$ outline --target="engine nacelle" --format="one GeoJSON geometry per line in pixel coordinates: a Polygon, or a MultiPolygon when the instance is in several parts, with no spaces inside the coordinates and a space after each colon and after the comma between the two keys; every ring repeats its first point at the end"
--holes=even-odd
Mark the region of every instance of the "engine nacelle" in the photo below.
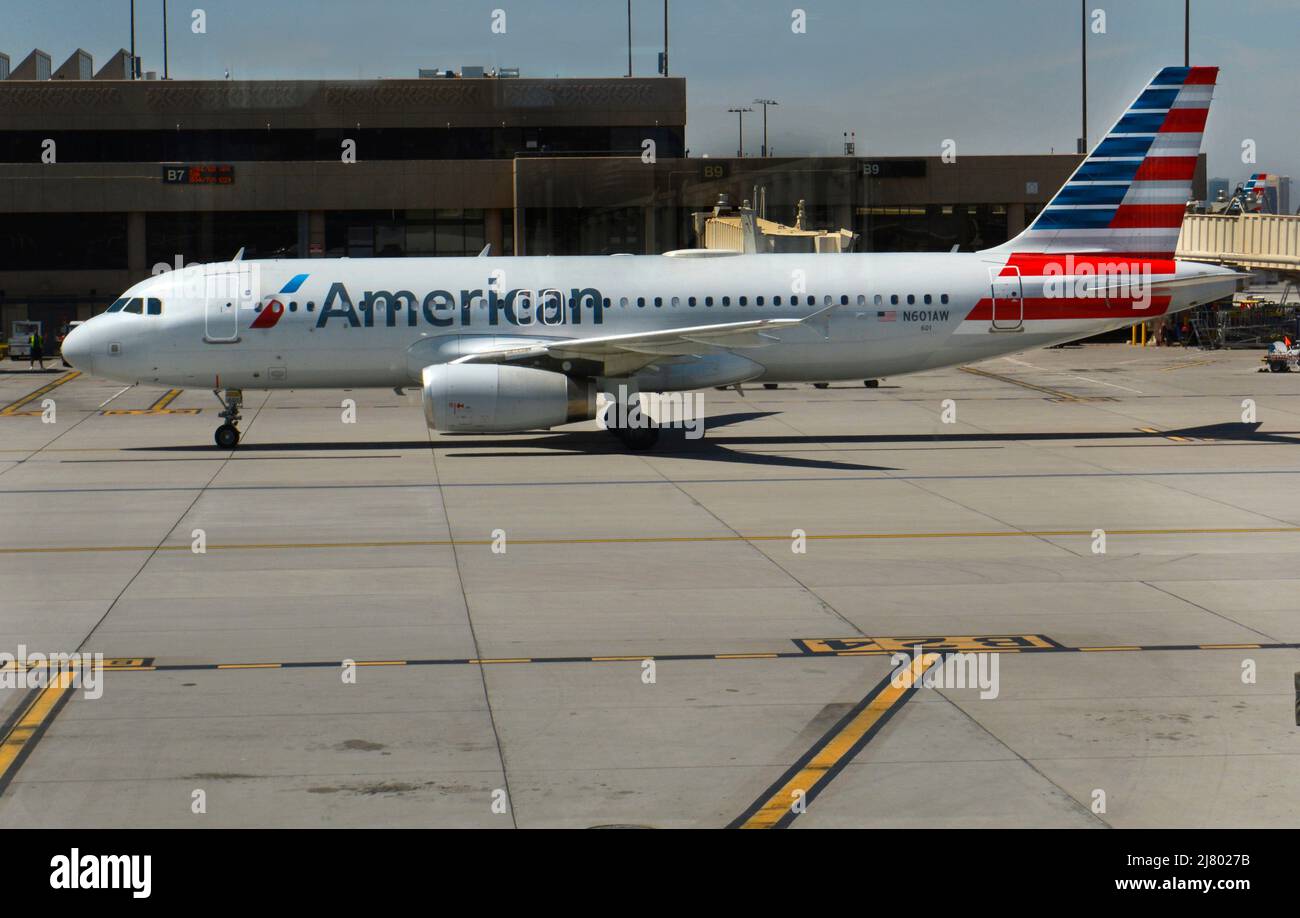
{"type": "Polygon", "coordinates": [[[422,398],[428,427],[438,430],[457,432],[487,432],[500,433],[547,428],[570,422],[593,419],[596,413],[596,388],[594,382],[573,380],[563,374],[531,368],[488,364],[435,364],[422,370],[422,398]]]}

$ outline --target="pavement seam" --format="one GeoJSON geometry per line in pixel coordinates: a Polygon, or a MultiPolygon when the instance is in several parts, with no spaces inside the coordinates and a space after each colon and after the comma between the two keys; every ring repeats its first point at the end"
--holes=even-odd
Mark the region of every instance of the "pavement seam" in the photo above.
{"type": "MultiPolygon", "coordinates": [[[[466,620],[476,658],[482,660],[483,656],[473,619],[459,558],[459,551],[454,535],[445,493],[443,489],[437,459],[437,449],[431,428],[426,428],[426,434],[429,444],[429,454],[440,506],[442,510],[458,584],[465,610],[466,620]]],[[[510,785],[506,757],[491,698],[487,677],[487,666],[478,666],[485,705],[497,750],[508,810],[513,828],[519,829],[516,804],[510,785]]]]}

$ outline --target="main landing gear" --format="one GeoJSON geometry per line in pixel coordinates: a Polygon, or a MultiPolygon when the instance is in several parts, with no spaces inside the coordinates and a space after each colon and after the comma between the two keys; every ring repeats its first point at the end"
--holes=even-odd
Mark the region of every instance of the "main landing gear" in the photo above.
{"type": "Polygon", "coordinates": [[[236,389],[226,389],[224,398],[220,389],[214,389],[213,393],[224,408],[218,415],[226,421],[215,431],[214,440],[217,447],[224,450],[229,450],[235,448],[239,442],[240,436],[237,425],[241,417],[239,409],[242,405],[242,390],[236,389]]]}
{"type": "Polygon", "coordinates": [[[620,387],[621,391],[617,393],[607,393],[608,399],[603,413],[602,426],[617,437],[627,449],[635,451],[651,450],[657,443],[660,432],[657,421],[641,410],[639,393],[620,387]]]}

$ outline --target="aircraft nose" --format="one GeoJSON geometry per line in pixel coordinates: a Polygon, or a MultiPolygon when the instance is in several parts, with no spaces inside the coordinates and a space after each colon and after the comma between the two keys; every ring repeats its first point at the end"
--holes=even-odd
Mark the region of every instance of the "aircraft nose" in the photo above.
{"type": "Polygon", "coordinates": [[[93,333],[88,331],[85,325],[74,327],[65,337],[61,349],[64,360],[76,369],[88,374],[92,373],[92,341],[93,333]]]}

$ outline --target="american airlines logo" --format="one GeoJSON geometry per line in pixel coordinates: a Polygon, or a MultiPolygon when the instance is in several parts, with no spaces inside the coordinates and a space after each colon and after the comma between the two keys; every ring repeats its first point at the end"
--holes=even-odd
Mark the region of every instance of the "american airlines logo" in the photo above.
{"type": "Polygon", "coordinates": [[[517,288],[504,292],[492,288],[461,289],[457,294],[447,290],[432,290],[420,297],[408,290],[366,290],[355,303],[345,284],[336,281],[330,287],[317,318],[316,327],[323,328],[330,324],[350,328],[430,326],[444,328],[456,325],[465,327],[480,323],[490,326],[509,325],[518,327],[576,325],[588,321],[596,325],[603,324],[605,300],[600,290],[591,287],[570,289],[567,295],[555,288],[538,291],[517,288]]]}

